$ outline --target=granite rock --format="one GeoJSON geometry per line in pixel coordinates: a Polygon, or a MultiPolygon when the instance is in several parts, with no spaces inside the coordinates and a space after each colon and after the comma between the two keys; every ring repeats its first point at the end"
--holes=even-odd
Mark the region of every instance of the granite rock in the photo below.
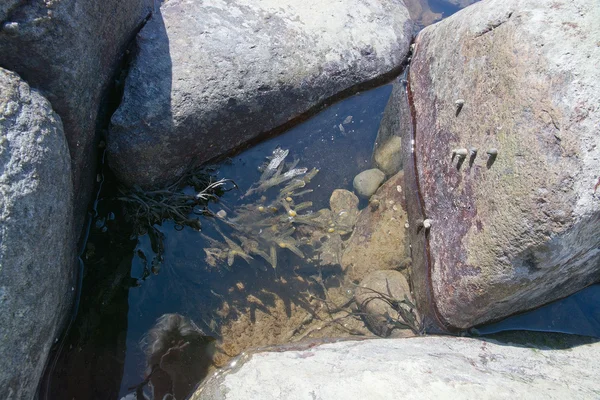
{"type": "Polygon", "coordinates": [[[123,102],[112,118],[108,147],[108,163],[124,183],[148,186],[162,183],[179,175],[192,165],[200,164],[228,153],[251,140],[284,130],[326,102],[368,84],[390,78],[400,70],[408,52],[413,25],[401,0],[343,0],[334,2],[279,0],[241,0],[234,3],[221,0],[197,1],[171,0],[162,4],[159,14],[155,13],[138,35],[134,57],[126,83],[123,102]]]}
{"type": "Polygon", "coordinates": [[[208,378],[192,396],[191,400],[286,399],[292,400],[335,399],[395,400],[400,399],[480,399],[484,398],[507,399],[571,398],[596,399],[600,390],[600,382],[596,379],[600,372],[600,344],[586,343],[566,349],[549,348],[540,346],[513,345],[509,343],[469,338],[429,336],[425,337],[397,339],[375,339],[359,341],[347,341],[325,344],[297,344],[269,352],[246,353],[227,368],[208,378]]]}
{"type": "Polygon", "coordinates": [[[43,1],[3,0],[0,5],[0,67],[16,72],[32,87],[38,89],[49,100],[57,114],[61,117],[70,151],[75,197],[75,211],[77,218],[73,229],[80,230],[91,198],[93,185],[95,181],[97,157],[96,153],[98,116],[106,92],[125,52],[126,46],[134,36],[136,31],[151,10],[153,0],[47,0],[43,1]]]}
{"type": "Polygon", "coordinates": [[[412,182],[406,191],[413,259],[413,285],[419,306],[433,324],[446,329],[463,329],[530,309],[569,295],[600,280],[600,196],[597,190],[600,174],[600,71],[596,62],[600,57],[600,2],[556,0],[550,5],[544,0],[487,0],[468,7],[437,24],[427,27],[418,35],[408,81],[414,122],[404,130],[404,168],[407,182],[412,182]],[[424,218],[431,221],[431,229],[421,229],[424,218]]]}
{"type": "Polygon", "coordinates": [[[73,198],[69,153],[60,117],[53,111],[48,101],[14,73],[0,68],[0,355],[0,399],[28,399],[33,398],[51,346],[60,334],[63,324],[71,311],[73,267],[75,260],[75,239],[72,234],[73,198]]]}

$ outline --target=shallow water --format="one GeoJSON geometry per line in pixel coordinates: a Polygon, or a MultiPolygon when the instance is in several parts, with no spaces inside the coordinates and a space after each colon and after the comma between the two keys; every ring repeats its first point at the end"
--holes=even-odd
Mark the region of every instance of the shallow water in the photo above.
{"type": "MultiPolygon", "coordinates": [[[[216,354],[217,362],[222,363],[248,346],[275,344],[292,341],[312,323],[310,316],[314,307],[312,296],[323,298],[326,290],[336,290],[340,301],[344,301],[344,283],[338,267],[327,268],[316,278],[319,268],[290,252],[279,249],[276,270],[257,256],[250,264],[238,257],[230,269],[210,267],[206,262],[203,248],[209,244],[200,233],[188,227],[182,229],[169,220],[156,228],[164,235],[161,253],[148,234],[133,239],[115,198],[115,185],[107,182],[101,195],[85,255],[86,271],[79,315],[65,343],[50,380],[47,398],[120,398],[143,380],[146,360],[139,343],[160,315],[177,312],[193,320],[206,334],[218,338],[226,354],[216,354]],[[151,268],[152,260],[162,258],[162,262],[151,268]]],[[[225,209],[231,217],[242,203],[255,202],[260,195],[241,197],[262,175],[258,168],[276,148],[290,149],[288,160],[299,158],[298,167],[318,168],[319,172],[306,187],[315,190],[301,198],[313,202],[312,211],[328,207],[332,191],[339,188],[352,190],[352,180],[357,173],[372,166],[371,157],[381,118],[391,91],[391,85],[385,85],[337,103],[280,136],[259,144],[216,166],[215,178],[230,178],[239,186],[208,206],[215,213],[225,209]]],[[[215,218],[202,217],[202,234],[224,242],[216,228],[231,238],[231,230],[215,218]]],[[[347,336],[349,332],[329,330],[318,331],[315,336],[347,336]]],[[[264,193],[267,198],[275,196],[275,189],[264,193]]],[[[302,248],[308,256],[311,249],[302,248]]]]}
{"type": "Polygon", "coordinates": [[[534,310],[510,317],[499,322],[478,327],[472,331],[480,335],[485,335],[507,331],[524,330],[542,332],[555,332],[600,338],[600,284],[596,284],[582,290],[568,297],[551,303],[534,310]]]}

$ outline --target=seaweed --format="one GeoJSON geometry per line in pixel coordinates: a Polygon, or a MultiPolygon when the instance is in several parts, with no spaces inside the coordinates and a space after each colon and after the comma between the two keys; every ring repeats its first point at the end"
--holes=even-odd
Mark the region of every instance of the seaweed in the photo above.
{"type": "Polygon", "coordinates": [[[134,232],[138,235],[142,235],[153,229],[154,224],[160,225],[166,220],[173,220],[180,229],[185,226],[198,230],[202,229],[199,215],[213,215],[207,207],[209,201],[215,201],[226,192],[238,186],[231,179],[215,179],[213,172],[208,168],[198,168],[187,173],[176,181],[161,188],[145,190],[138,186],[128,187],[122,186],[118,187],[119,195],[117,199],[121,201],[124,207],[124,213],[134,226],[134,232]]]}
{"type": "MultiPolygon", "coordinates": [[[[215,214],[208,208],[209,202],[217,202],[224,193],[238,187],[231,179],[216,179],[211,168],[200,168],[188,173],[176,181],[159,189],[145,190],[137,186],[130,188],[120,187],[118,199],[123,202],[125,213],[133,223],[136,235],[150,234],[154,239],[162,237],[156,228],[166,220],[173,220],[178,230],[186,226],[198,231],[202,229],[201,216],[208,217],[203,223],[209,222],[217,231],[218,237],[201,234],[206,241],[204,250],[206,263],[211,267],[230,269],[238,257],[251,265],[257,266],[257,258],[265,261],[273,268],[277,268],[278,251],[287,251],[302,259],[312,260],[305,254],[316,251],[310,237],[315,230],[332,231],[336,221],[330,210],[311,211],[312,202],[299,200],[302,196],[311,193],[313,189],[304,189],[320,171],[315,168],[298,168],[299,160],[285,161],[291,151],[277,148],[260,168],[261,176],[240,198],[244,199],[255,194],[262,194],[255,200],[215,214]],[[280,187],[276,192],[268,190],[280,187]],[[275,197],[268,201],[267,196],[275,197]]],[[[158,254],[158,262],[162,262],[162,249],[158,254]]]]}
{"type": "MultiPolygon", "coordinates": [[[[309,210],[312,206],[312,202],[306,201],[296,203],[296,199],[301,196],[312,192],[312,190],[301,190],[318,174],[318,169],[296,168],[300,160],[296,159],[290,163],[284,162],[290,151],[277,148],[260,169],[262,173],[260,179],[250,187],[241,198],[245,198],[254,194],[265,193],[272,188],[286,184],[269,203],[265,194],[254,202],[240,205],[233,210],[231,216],[218,219],[220,223],[225,224],[232,232],[231,236],[239,242],[234,244],[244,250],[246,254],[259,256],[274,268],[277,268],[277,253],[281,249],[291,252],[301,259],[306,259],[305,251],[301,247],[307,245],[308,241],[300,237],[294,225],[311,224],[312,220],[319,217],[319,213],[313,213],[309,210]],[[299,215],[300,211],[304,210],[305,214],[299,215]]],[[[232,244],[228,242],[224,245],[216,246],[212,244],[207,253],[207,262],[212,263],[225,260],[224,254],[217,258],[218,249],[222,252],[228,253],[232,251],[232,244]]],[[[316,228],[325,228],[324,224],[315,223],[311,225],[316,228]]]]}

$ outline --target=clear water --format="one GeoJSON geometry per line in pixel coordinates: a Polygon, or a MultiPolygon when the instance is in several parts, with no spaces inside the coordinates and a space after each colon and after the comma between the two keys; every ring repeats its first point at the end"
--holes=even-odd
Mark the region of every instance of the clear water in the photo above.
{"type": "MultiPolygon", "coordinates": [[[[254,337],[244,339],[232,338],[227,349],[236,355],[246,345],[281,343],[285,338],[285,330],[269,325],[261,332],[255,319],[270,313],[284,319],[300,318],[310,307],[307,292],[323,297],[325,288],[341,285],[339,267],[322,271],[323,287],[315,283],[313,276],[318,272],[314,265],[288,251],[278,251],[278,264],[276,270],[259,257],[249,264],[237,257],[230,270],[211,267],[206,262],[203,248],[210,245],[200,233],[188,227],[181,229],[168,221],[156,228],[164,235],[162,261],[159,270],[150,271],[148,266],[159,255],[148,234],[132,239],[122,215],[114,186],[109,179],[101,195],[86,252],[86,271],[79,315],[65,343],[46,390],[49,398],[119,398],[131,392],[133,387],[142,381],[146,367],[146,357],[140,347],[140,341],[162,314],[177,312],[191,319],[208,335],[228,344],[228,335],[236,333],[235,326],[246,323],[254,337]]],[[[319,172],[307,187],[314,190],[301,199],[313,201],[312,211],[327,208],[332,191],[339,188],[352,190],[352,180],[356,174],[370,167],[373,148],[382,115],[391,91],[390,84],[354,96],[333,105],[282,135],[259,144],[216,166],[216,178],[230,178],[240,187],[227,193],[208,207],[215,213],[223,209],[232,215],[241,204],[255,201],[260,195],[241,198],[251,184],[259,180],[261,173],[258,168],[276,148],[290,149],[288,160],[299,158],[298,167],[318,168],[319,172]]],[[[223,242],[216,226],[227,236],[232,237],[226,226],[209,217],[202,217],[202,234],[223,242]]],[[[333,335],[348,335],[342,331],[333,335]]],[[[264,194],[273,197],[272,191],[264,194]]],[[[302,248],[309,255],[310,249],[302,248]]]]}

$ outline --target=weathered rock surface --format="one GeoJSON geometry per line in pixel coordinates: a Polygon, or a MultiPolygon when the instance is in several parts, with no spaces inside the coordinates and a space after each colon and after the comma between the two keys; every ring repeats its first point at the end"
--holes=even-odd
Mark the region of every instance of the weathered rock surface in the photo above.
{"type": "Polygon", "coordinates": [[[366,170],[360,173],[354,178],[353,183],[353,187],[357,194],[362,197],[366,198],[370,198],[377,190],[385,180],[385,174],[380,170],[376,168],[366,170]]]}
{"type": "Polygon", "coordinates": [[[75,255],[75,240],[72,236],[72,186],[69,153],[60,118],[52,110],[50,103],[15,74],[0,68],[0,355],[0,399],[28,399],[33,397],[50,348],[59,333],[60,325],[70,310],[71,293],[70,286],[75,255]]]}
{"type": "Polygon", "coordinates": [[[117,67],[126,45],[150,10],[152,0],[74,0],[28,1],[3,0],[0,5],[0,67],[16,72],[33,87],[42,91],[62,120],[71,155],[73,179],[76,198],[75,203],[78,219],[75,228],[79,230],[90,199],[96,162],[95,149],[95,131],[101,99],[117,67]]]}
{"type": "Polygon", "coordinates": [[[197,1],[170,0],[162,5],[138,35],[136,55],[127,79],[123,103],[113,116],[108,145],[110,166],[125,183],[148,186],[173,178],[191,165],[201,163],[223,154],[248,141],[282,126],[341,92],[360,84],[398,72],[408,51],[412,25],[404,4],[397,0],[345,0],[336,2],[277,0],[242,0],[232,3],[219,0],[197,1]]]}
{"type": "MultiPolygon", "coordinates": [[[[552,300],[566,296],[600,279],[600,193],[595,190],[600,174],[600,73],[596,60],[600,59],[600,2],[557,0],[550,5],[544,0],[490,0],[470,6],[438,24],[426,28],[418,36],[409,79],[415,121],[414,154],[410,148],[411,135],[403,138],[407,181],[418,182],[417,190],[406,189],[413,260],[413,282],[419,304],[437,324],[451,328],[465,328],[539,306],[552,300]],[[453,149],[479,148],[476,158],[451,157],[453,149]],[[431,230],[420,229],[416,221],[425,218],[433,220],[431,230]],[[464,106],[458,111],[456,99],[464,99],[464,106]],[[491,149],[498,149],[497,157],[485,154],[491,149]]],[[[410,134],[411,125],[404,130],[410,134]]]]}
{"type": "Polygon", "coordinates": [[[403,321],[397,310],[392,307],[389,300],[402,301],[405,297],[411,298],[409,283],[401,272],[393,270],[379,270],[372,272],[361,281],[360,286],[356,289],[355,300],[360,310],[364,315],[365,322],[372,331],[379,336],[384,337],[388,337],[395,331],[401,331],[409,334],[413,334],[410,330],[404,329],[399,329],[398,325],[389,324],[389,318],[393,318],[399,321],[403,321]]]}
{"type": "Polygon", "coordinates": [[[407,220],[407,216],[403,207],[404,201],[404,194],[402,188],[404,178],[402,171],[385,182],[371,199],[370,205],[361,211],[351,237],[348,240],[342,258],[342,266],[350,280],[360,280],[368,273],[376,270],[399,269],[407,267],[409,263],[407,256],[406,231],[405,224],[407,220]]]}
{"type": "Polygon", "coordinates": [[[530,399],[548,398],[553,399],[569,398],[596,399],[600,388],[597,377],[600,372],[600,343],[585,344],[568,349],[531,348],[522,346],[512,346],[490,340],[432,336],[418,338],[353,341],[302,347],[287,351],[254,353],[238,360],[232,368],[220,372],[208,379],[192,396],[192,400],[279,399],[399,399],[480,399],[484,398],[505,399],[515,398],[530,399]]]}

